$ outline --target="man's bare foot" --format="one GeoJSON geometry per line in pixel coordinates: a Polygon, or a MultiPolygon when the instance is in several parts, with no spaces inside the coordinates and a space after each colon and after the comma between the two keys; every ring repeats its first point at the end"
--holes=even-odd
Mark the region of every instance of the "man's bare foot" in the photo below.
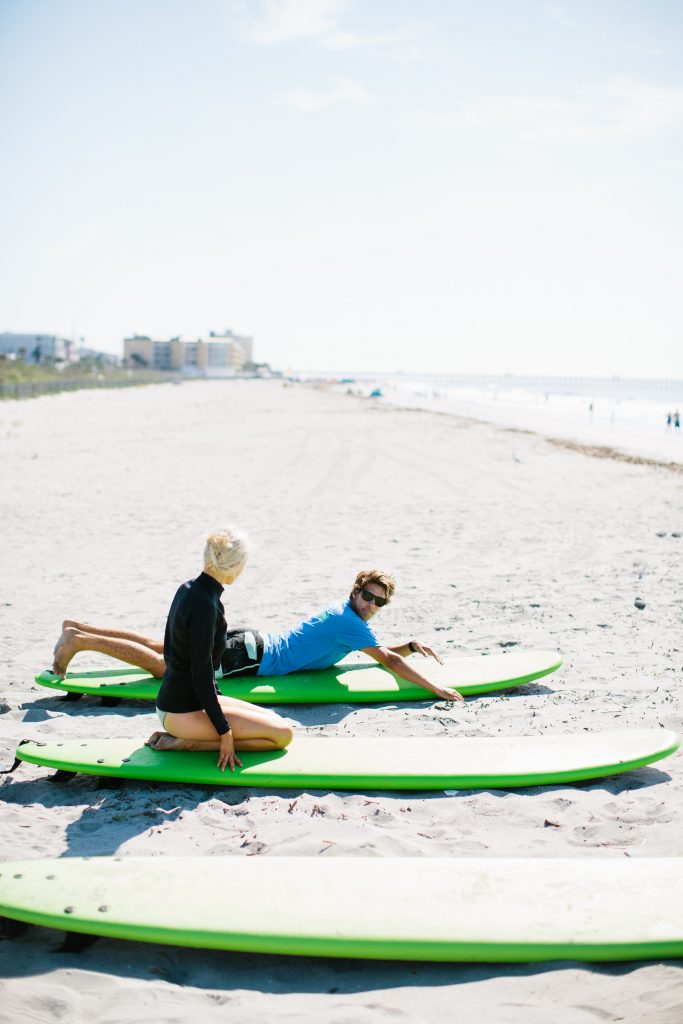
{"type": "Polygon", "coordinates": [[[52,653],[55,654],[59,645],[64,641],[65,631],[71,628],[76,629],[80,629],[80,624],[74,620],[65,619],[62,623],[62,627],[60,637],[52,653]]]}
{"type": "Polygon", "coordinates": [[[54,649],[53,658],[52,672],[62,678],[66,675],[68,664],[78,650],[77,640],[76,642],[77,630],[73,627],[69,626],[64,628],[59,640],[54,649]]]}

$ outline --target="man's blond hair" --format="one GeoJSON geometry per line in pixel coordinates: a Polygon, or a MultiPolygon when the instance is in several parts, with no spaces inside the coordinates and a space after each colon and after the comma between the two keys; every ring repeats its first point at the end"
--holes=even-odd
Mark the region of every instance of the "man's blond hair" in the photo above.
{"type": "Polygon", "coordinates": [[[369,584],[377,584],[384,588],[387,601],[390,600],[396,588],[396,582],[393,577],[389,574],[376,569],[362,570],[357,575],[352,590],[355,591],[361,590],[369,584]]]}

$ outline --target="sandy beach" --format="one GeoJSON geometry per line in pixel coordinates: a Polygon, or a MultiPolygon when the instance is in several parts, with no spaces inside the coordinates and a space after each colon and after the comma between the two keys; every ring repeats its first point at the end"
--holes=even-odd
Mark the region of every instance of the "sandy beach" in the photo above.
{"type": "MultiPolygon", "coordinates": [[[[301,733],[326,736],[497,736],[656,726],[683,731],[681,614],[682,476],[676,469],[587,454],[532,433],[277,381],[211,381],[106,392],[82,392],[0,405],[0,497],[3,525],[0,691],[1,767],[9,768],[20,739],[147,736],[158,724],[152,708],[140,702],[106,708],[90,697],[70,704],[33,683],[34,674],[47,666],[64,616],[161,635],[175,587],[199,571],[203,533],[224,521],[243,524],[256,546],[247,571],[223,596],[229,623],[281,629],[347,593],[358,569],[377,565],[396,575],[397,596],[373,624],[387,644],[417,637],[446,655],[530,648],[558,649],[566,661],[560,672],[512,692],[468,699],[461,707],[427,701],[401,706],[297,706],[286,709],[301,733]]],[[[0,859],[104,855],[415,857],[415,897],[431,856],[465,857],[650,857],[683,855],[683,754],[656,765],[595,783],[508,791],[407,794],[230,790],[134,782],[113,786],[81,776],[68,785],[50,783],[48,770],[24,764],[0,781],[0,859]]],[[[171,1022],[188,1020],[358,1023],[448,1020],[572,1024],[614,1021],[678,1024],[683,1018],[681,961],[610,964],[447,965],[281,958],[101,940],[81,952],[60,951],[63,934],[35,927],[17,941],[0,943],[0,1022],[171,1022]]],[[[95,655],[80,655],[80,665],[103,664],[95,655]]]]}

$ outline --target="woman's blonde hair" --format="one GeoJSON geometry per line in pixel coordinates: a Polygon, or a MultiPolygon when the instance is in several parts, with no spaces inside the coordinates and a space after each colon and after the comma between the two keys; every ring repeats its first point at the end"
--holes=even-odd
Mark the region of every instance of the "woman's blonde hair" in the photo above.
{"type": "Polygon", "coordinates": [[[204,550],[204,567],[223,572],[229,572],[247,561],[250,549],[250,543],[245,533],[232,526],[227,526],[210,533],[207,538],[204,550]]]}

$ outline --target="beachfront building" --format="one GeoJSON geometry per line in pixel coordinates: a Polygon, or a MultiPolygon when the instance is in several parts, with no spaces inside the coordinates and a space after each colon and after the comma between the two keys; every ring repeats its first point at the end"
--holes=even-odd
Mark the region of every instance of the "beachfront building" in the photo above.
{"type": "Polygon", "coordinates": [[[248,336],[241,336],[228,329],[221,332],[209,332],[208,341],[215,347],[226,345],[236,349],[230,358],[239,360],[241,358],[240,349],[244,356],[243,365],[253,363],[253,338],[248,336]]]}
{"type": "Polygon", "coordinates": [[[137,335],[124,339],[124,363],[130,367],[143,367],[163,371],[172,371],[205,376],[231,376],[245,369],[252,362],[253,338],[240,336],[229,330],[220,333],[211,331],[208,336],[191,339],[177,337],[167,340],[156,340],[147,336],[137,335]]]}
{"type": "Polygon", "coordinates": [[[69,362],[76,361],[78,357],[76,346],[71,340],[50,334],[2,332],[0,336],[0,354],[28,362],[40,363],[45,361],[54,362],[69,362]]]}

